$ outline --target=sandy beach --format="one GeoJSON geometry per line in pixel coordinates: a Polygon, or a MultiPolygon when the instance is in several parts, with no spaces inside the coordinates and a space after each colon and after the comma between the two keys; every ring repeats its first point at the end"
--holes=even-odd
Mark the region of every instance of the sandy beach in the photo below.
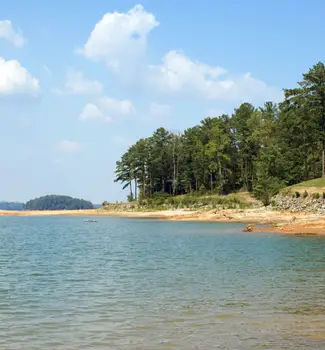
{"type": "Polygon", "coordinates": [[[152,218],[164,220],[177,221],[217,222],[228,222],[254,224],[255,226],[253,232],[269,232],[291,234],[296,234],[325,235],[325,217],[308,212],[300,212],[278,211],[262,208],[248,209],[242,210],[238,209],[212,210],[188,210],[184,209],[155,211],[123,211],[96,209],[80,210],[56,210],[52,211],[48,210],[40,211],[10,211],[0,210],[0,216],[94,216],[111,216],[137,218],[152,218]]]}

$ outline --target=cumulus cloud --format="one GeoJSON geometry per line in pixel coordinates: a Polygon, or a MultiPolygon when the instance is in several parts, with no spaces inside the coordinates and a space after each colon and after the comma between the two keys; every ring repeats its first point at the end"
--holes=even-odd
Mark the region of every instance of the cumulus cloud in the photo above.
{"type": "Polygon", "coordinates": [[[88,95],[95,94],[100,94],[103,89],[103,85],[99,81],[95,80],[90,80],[84,77],[83,72],[71,70],[67,72],[65,84],[63,88],[54,91],[60,94],[70,94],[75,95],[90,94],[88,95]]]}
{"type": "Polygon", "coordinates": [[[249,73],[237,76],[231,76],[224,68],[217,66],[213,66],[194,61],[180,52],[174,51],[169,51],[163,58],[161,65],[151,65],[149,68],[149,73],[148,77],[150,85],[158,89],[162,92],[166,92],[172,94],[184,94],[202,97],[207,99],[224,101],[253,100],[260,98],[279,100],[281,92],[280,89],[269,86],[262,81],[253,77],[249,73]]]}
{"type": "Polygon", "coordinates": [[[91,59],[98,61],[104,61],[112,70],[118,70],[126,64],[134,64],[134,61],[141,58],[145,52],[147,40],[147,36],[150,31],[159,24],[156,20],[153,14],[145,11],[142,5],[137,5],[125,13],[114,12],[112,13],[106,13],[100,21],[95,26],[83,48],[79,52],[91,59]]]}
{"type": "Polygon", "coordinates": [[[127,100],[120,100],[107,97],[103,97],[99,99],[98,103],[101,108],[107,112],[112,114],[113,115],[127,116],[135,113],[135,109],[131,101],[127,100]]]}
{"type": "Polygon", "coordinates": [[[6,61],[4,58],[0,57],[0,94],[7,95],[19,93],[24,94],[30,94],[34,95],[38,92],[39,88],[39,84],[38,80],[31,75],[26,68],[25,68],[16,60],[10,60],[6,61]]]}
{"type": "Polygon", "coordinates": [[[173,92],[182,91],[188,89],[192,91],[194,85],[200,90],[204,90],[208,88],[208,83],[216,80],[221,75],[225,73],[224,68],[211,66],[193,61],[180,52],[174,51],[170,51],[163,57],[162,64],[154,66],[155,65],[150,66],[150,78],[155,85],[162,90],[167,90],[173,92]]]}
{"type": "Polygon", "coordinates": [[[14,29],[12,24],[10,20],[0,20],[0,38],[7,40],[15,46],[18,47],[23,47],[26,42],[25,38],[23,37],[22,33],[19,29],[17,30],[14,29]]]}
{"type": "Polygon", "coordinates": [[[91,103],[87,103],[84,107],[81,113],[79,118],[83,121],[94,120],[99,120],[107,122],[109,122],[111,121],[111,117],[105,115],[101,109],[95,104],[91,103]]]}
{"type": "Polygon", "coordinates": [[[121,100],[115,99],[108,97],[99,97],[95,102],[86,104],[83,109],[78,119],[85,121],[92,120],[99,120],[108,122],[117,117],[123,116],[127,116],[131,115],[135,113],[135,109],[131,101],[127,100],[121,100]]]}
{"type": "Polygon", "coordinates": [[[63,153],[75,153],[79,151],[80,151],[81,147],[80,143],[74,141],[68,140],[61,140],[57,145],[57,150],[63,153]]]}
{"type": "Polygon", "coordinates": [[[106,14],[96,25],[83,48],[78,51],[88,58],[97,61],[104,61],[110,70],[114,72],[121,83],[126,84],[131,88],[139,89],[145,87],[146,91],[175,96],[180,96],[224,102],[234,102],[239,103],[243,101],[258,103],[268,100],[278,101],[283,97],[282,91],[247,73],[237,75],[233,75],[224,68],[217,65],[211,65],[194,60],[180,51],[171,50],[164,55],[160,64],[148,64],[146,54],[147,38],[151,30],[159,25],[154,15],[144,9],[142,5],[138,5],[124,13],[115,12],[106,14]]]}

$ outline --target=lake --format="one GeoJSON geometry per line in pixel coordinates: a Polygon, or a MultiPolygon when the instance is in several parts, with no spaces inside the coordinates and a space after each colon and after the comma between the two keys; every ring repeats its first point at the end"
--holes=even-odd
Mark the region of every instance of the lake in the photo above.
{"type": "Polygon", "coordinates": [[[96,218],[97,222],[86,222],[84,217],[0,217],[0,349],[60,349],[249,349],[325,349],[325,237],[243,233],[241,224],[166,222],[157,220],[102,217],[96,218]]]}

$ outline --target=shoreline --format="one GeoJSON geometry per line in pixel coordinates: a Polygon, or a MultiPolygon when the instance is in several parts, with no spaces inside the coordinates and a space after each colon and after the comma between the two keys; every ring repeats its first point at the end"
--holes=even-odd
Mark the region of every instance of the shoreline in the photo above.
{"type": "Polygon", "coordinates": [[[0,210],[0,216],[82,216],[88,216],[93,217],[98,216],[103,216],[156,219],[172,221],[207,222],[240,223],[246,224],[263,225],[259,227],[254,227],[253,232],[263,232],[278,233],[300,235],[325,235],[325,217],[319,214],[315,214],[308,212],[299,212],[279,211],[261,208],[255,209],[247,209],[197,210],[181,209],[157,211],[126,211],[95,209],[73,210],[16,211],[0,210]]]}

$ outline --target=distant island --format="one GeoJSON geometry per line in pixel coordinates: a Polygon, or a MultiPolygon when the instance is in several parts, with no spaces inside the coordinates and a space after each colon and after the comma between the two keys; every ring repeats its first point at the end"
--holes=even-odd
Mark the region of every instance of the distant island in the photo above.
{"type": "Polygon", "coordinates": [[[27,202],[24,207],[25,210],[68,210],[89,209],[93,209],[94,207],[92,203],[88,201],[81,199],[74,198],[69,196],[61,195],[47,195],[37,198],[33,199],[27,202]]]}
{"type": "Polygon", "coordinates": [[[24,203],[16,202],[0,201],[0,210],[12,210],[17,211],[24,210],[24,203]]]}

